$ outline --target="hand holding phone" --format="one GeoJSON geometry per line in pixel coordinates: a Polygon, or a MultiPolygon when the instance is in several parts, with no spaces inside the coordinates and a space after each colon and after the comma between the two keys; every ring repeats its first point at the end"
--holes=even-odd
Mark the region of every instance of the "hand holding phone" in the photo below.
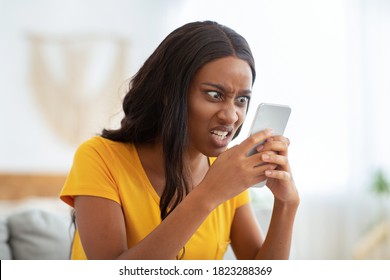
{"type": "MultiPolygon", "coordinates": [[[[291,108],[285,105],[265,103],[261,103],[258,107],[252,124],[250,130],[250,135],[254,134],[267,128],[271,128],[274,135],[283,135],[291,112],[291,108]]],[[[249,157],[257,152],[256,148],[263,143],[259,143],[252,148],[247,154],[249,157]]],[[[262,187],[266,184],[266,180],[265,180],[253,186],[254,187],[262,187]]]]}

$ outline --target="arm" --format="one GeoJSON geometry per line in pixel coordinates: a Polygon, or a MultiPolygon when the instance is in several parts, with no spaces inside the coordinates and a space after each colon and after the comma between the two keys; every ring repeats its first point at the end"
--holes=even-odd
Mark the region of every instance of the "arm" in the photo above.
{"type": "Polygon", "coordinates": [[[261,248],[257,254],[256,259],[288,259],[290,253],[292,234],[293,224],[298,204],[293,204],[289,205],[278,201],[275,201],[272,215],[270,225],[268,231],[267,236],[261,248]]]}
{"type": "Polygon", "coordinates": [[[83,247],[88,259],[175,259],[182,248],[194,233],[214,207],[203,193],[202,188],[193,190],[166,219],[153,231],[143,240],[133,247],[128,250],[124,219],[120,205],[113,201],[103,198],[87,196],[80,196],[76,197],[75,202],[77,229],[78,228],[83,247]],[[96,216],[96,209],[100,210],[96,216]]]}
{"type": "Polygon", "coordinates": [[[268,170],[264,173],[268,178],[267,185],[274,195],[274,205],[270,223],[267,235],[264,241],[260,231],[257,227],[257,223],[250,207],[246,205],[237,209],[232,227],[232,246],[237,258],[242,259],[288,259],[290,253],[293,225],[296,213],[299,203],[299,196],[295,186],[288,160],[288,153],[289,139],[280,136],[272,137],[259,149],[274,152],[261,155],[264,162],[271,163],[276,165],[275,169],[268,170]]]}
{"type": "Polygon", "coordinates": [[[253,210],[250,203],[247,203],[236,210],[231,230],[231,245],[234,253],[237,259],[254,259],[262,246],[264,241],[263,235],[255,217],[253,210]]]}
{"type": "Polygon", "coordinates": [[[261,160],[261,154],[246,157],[246,151],[259,142],[269,137],[269,132],[264,131],[250,137],[241,144],[230,149],[224,153],[216,160],[203,180],[175,209],[167,218],[144,239],[128,250],[124,218],[121,206],[115,202],[107,199],[88,196],[79,196],[75,198],[76,220],[81,241],[87,257],[91,259],[174,259],[211,211],[221,203],[237,195],[250,186],[256,183],[264,177],[264,171],[274,164],[269,164],[253,169],[261,160]],[[99,214],[95,215],[98,208],[99,214]]]}
{"type": "Polygon", "coordinates": [[[249,203],[237,209],[232,226],[231,237],[232,247],[237,259],[288,259],[290,251],[292,234],[293,223],[297,207],[292,205],[290,206],[275,202],[270,225],[265,240],[256,220],[255,216],[249,203]]]}
{"type": "Polygon", "coordinates": [[[232,247],[237,259],[243,259],[247,260],[252,259],[288,259],[290,252],[294,217],[297,209],[295,206],[291,206],[285,205],[275,202],[270,224],[266,238],[264,239],[253,212],[249,203],[237,209],[234,218],[231,235],[232,247]]]}

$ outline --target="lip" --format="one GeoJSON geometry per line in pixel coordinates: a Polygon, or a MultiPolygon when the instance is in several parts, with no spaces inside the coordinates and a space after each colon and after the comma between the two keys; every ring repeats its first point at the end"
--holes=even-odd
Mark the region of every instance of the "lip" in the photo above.
{"type": "Polygon", "coordinates": [[[232,132],[234,131],[233,127],[229,126],[217,126],[210,130],[211,140],[214,145],[215,146],[219,148],[223,148],[225,147],[231,142],[233,134],[232,132]],[[222,135],[225,133],[227,133],[226,135],[222,135]]]}

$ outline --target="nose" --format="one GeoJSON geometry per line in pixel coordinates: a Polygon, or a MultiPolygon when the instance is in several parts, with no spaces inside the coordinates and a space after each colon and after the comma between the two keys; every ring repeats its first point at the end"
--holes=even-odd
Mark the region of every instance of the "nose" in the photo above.
{"type": "Polygon", "coordinates": [[[224,104],[218,112],[217,116],[224,124],[231,125],[235,123],[239,118],[239,115],[237,109],[235,105],[230,103],[228,104],[224,104]]]}

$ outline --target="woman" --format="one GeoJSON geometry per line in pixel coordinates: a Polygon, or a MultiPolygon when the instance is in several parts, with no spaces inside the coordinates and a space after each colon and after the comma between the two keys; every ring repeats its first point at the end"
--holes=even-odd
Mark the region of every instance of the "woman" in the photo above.
{"type": "Polygon", "coordinates": [[[124,117],[118,130],[104,130],[101,136],[95,137],[81,145],[76,153],[72,168],[60,197],[74,208],[77,227],[72,253],[73,259],[222,259],[230,242],[237,259],[286,259],[289,255],[293,223],[299,200],[288,162],[288,139],[281,136],[274,136],[270,130],[259,132],[231,149],[227,149],[228,144],[239,132],[245,118],[255,77],[254,61],[249,47],[245,39],[231,29],[213,22],[192,22],[179,28],[167,36],[132,79],[129,91],[123,101],[124,117]],[[265,179],[275,198],[273,213],[268,233],[264,240],[249,203],[249,187],[265,179]],[[258,148],[259,153],[249,157],[245,155],[249,149],[263,140],[268,140],[258,148]]]}

